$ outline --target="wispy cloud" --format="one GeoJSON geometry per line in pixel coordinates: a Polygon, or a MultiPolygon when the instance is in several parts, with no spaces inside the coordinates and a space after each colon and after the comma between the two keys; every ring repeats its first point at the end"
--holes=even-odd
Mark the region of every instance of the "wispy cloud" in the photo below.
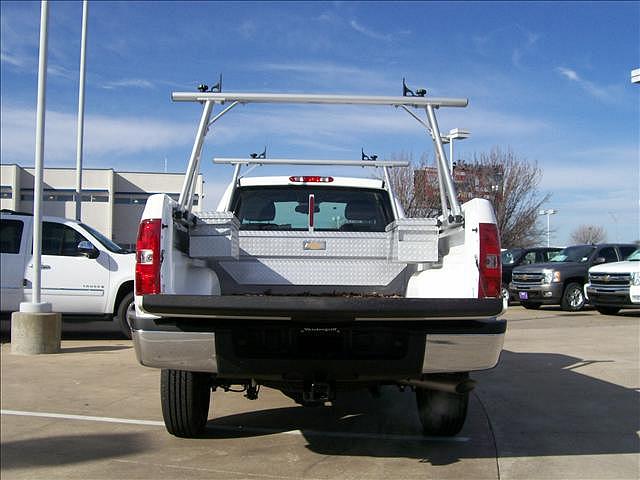
{"type": "MultiPolygon", "coordinates": [[[[193,126],[189,124],[146,118],[124,117],[112,117],[100,115],[88,115],[85,119],[85,151],[88,160],[103,158],[112,155],[132,154],[191,143],[193,136],[193,126]]],[[[1,155],[3,162],[18,163],[29,163],[34,156],[35,128],[35,113],[32,109],[9,107],[3,105],[1,113],[1,155]]],[[[75,158],[76,128],[76,114],[56,111],[46,111],[45,154],[47,161],[60,162],[75,158]]]]}
{"type": "Polygon", "coordinates": [[[477,35],[472,38],[476,51],[484,56],[494,56],[497,50],[507,54],[504,49],[511,49],[510,52],[511,63],[518,68],[523,68],[522,62],[525,56],[534,52],[536,45],[540,38],[540,34],[530,31],[519,24],[515,23],[510,25],[503,26],[490,31],[483,35],[477,35]]]}
{"type": "Polygon", "coordinates": [[[241,22],[237,29],[241,36],[246,39],[252,39],[257,31],[257,28],[253,20],[246,20],[241,22]]]}
{"type": "Polygon", "coordinates": [[[301,88],[305,88],[305,82],[315,87],[322,85],[326,89],[337,88],[350,92],[369,91],[389,91],[398,89],[399,79],[392,78],[388,72],[339,64],[334,62],[294,62],[290,63],[278,62],[272,62],[260,64],[260,69],[276,72],[284,72],[298,76],[298,84],[301,88]]]}
{"type": "Polygon", "coordinates": [[[2,63],[6,63],[15,67],[22,68],[27,66],[27,65],[32,63],[32,59],[28,57],[15,55],[4,50],[4,47],[0,53],[0,60],[2,63]]]}
{"type": "Polygon", "coordinates": [[[606,87],[600,86],[580,76],[575,70],[560,66],[555,69],[558,73],[570,81],[575,82],[586,92],[593,97],[598,99],[607,103],[611,103],[616,101],[616,96],[613,89],[610,87],[606,87]]]}
{"type": "Polygon", "coordinates": [[[154,84],[151,82],[145,79],[129,78],[131,79],[124,79],[105,82],[100,86],[105,89],[130,88],[154,88],[154,84]]]}
{"type": "Polygon", "coordinates": [[[48,65],[47,70],[48,75],[65,79],[70,80],[77,80],[79,77],[79,72],[68,69],[59,65],[48,65]]]}
{"type": "Polygon", "coordinates": [[[354,30],[370,38],[378,40],[388,41],[392,39],[392,35],[388,33],[381,33],[377,31],[371,29],[361,24],[355,20],[350,20],[349,24],[354,30]]]}

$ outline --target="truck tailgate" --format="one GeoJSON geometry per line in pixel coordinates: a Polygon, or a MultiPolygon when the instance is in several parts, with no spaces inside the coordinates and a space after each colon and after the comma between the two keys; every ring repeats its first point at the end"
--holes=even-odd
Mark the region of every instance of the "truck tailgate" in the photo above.
{"type": "Polygon", "coordinates": [[[502,313],[503,303],[501,298],[474,299],[466,298],[397,298],[345,296],[280,296],[258,295],[225,295],[219,296],[158,294],[143,296],[143,309],[147,312],[158,316],[220,318],[283,319],[308,322],[315,321],[395,320],[414,321],[442,318],[483,318],[494,317],[502,313]]]}

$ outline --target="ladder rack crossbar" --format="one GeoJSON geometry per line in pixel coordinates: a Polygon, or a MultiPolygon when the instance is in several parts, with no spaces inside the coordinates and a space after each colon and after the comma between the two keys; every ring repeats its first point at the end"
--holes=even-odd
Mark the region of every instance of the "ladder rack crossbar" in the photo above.
{"type": "Polygon", "coordinates": [[[308,94],[246,93],[216,92],[172,92],[171,99],[176,102],[206,102],[211,101],[215,103],[237,102],[242,103],[278,103],[301,104],[331,104],[336,105],[345,104],[358,105],[403,106],[419,108],[423,108],[429,105],[436,107],[466,107],[469,99],[463,98],[404,96],[364,96],[342,95],[308,94]]]}
{"type": "Polygon", "coordinates": [[[323,165],[341,166],[362,167],[405,167],[409,165],[409,161],[396,161],[342,160],[334,160],[328,159],[324,160],[316,159],[279,159],[227,158],[214,158],[213,162],[217,164],[250,165],[323,165]]]}

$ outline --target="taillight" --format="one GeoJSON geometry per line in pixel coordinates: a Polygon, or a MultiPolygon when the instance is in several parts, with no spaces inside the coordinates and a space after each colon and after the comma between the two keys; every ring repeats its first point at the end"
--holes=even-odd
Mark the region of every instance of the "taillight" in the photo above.
{"type": "Polygon", "coordinates": [[[160,249],[161,219],[147,219],[140,223],[136,246],[136,258],[135,287],[136,295],[155,294],[160,292],[160,275],[161,253],[160,249]]]}
{"type": "Polygon", "coordinates": [[[317,183],[330,183],[334,181],[333,177],[315,176],[290,176],[289,179],[290,182],[317,183]]]}
{"type": "Polygon", "coordinates": [[[502,279],[500,241],[497,226],[491,223],[479,223],[479,230],[480,255],[479,260],[479,275],[478,298],[493,297],[499,297],[501,290],[501,283],[502,279]]]}

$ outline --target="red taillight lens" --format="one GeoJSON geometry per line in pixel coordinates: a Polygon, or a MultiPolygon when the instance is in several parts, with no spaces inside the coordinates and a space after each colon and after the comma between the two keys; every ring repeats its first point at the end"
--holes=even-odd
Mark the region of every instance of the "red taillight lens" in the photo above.
{"type": "Polygon", "coordinates": [[[153,294],[160,293],[160,274],[161,254],[160,247],[161,219],[148,219],[142,221],[139,227],[136,250],[135,290],[137,295],[153,294]]]}
{"type": "Polygon", "coordinates": [[[480,249],[479,266],[479,279],[478,298],[492,297],[496,297],[500,296],[501,288],[501,279],[502,275],[501,268],[501,256],[499,235],[497,225],[488,223],[479,223],[479,230],[480,249]]]}
{"type": "Polygon", "coordinates": [[[316,183],[330,183],[334,181],[333,177],[313,176],[290,176],[289,179],[290,182],[316,183]]]}

